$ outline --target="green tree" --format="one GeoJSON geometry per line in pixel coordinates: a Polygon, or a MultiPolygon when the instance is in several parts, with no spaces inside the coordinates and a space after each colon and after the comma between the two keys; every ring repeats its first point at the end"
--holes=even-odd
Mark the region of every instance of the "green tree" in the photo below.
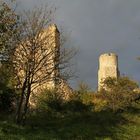
{"type": "Polygon", "coordinates": [[[13,72],[13,66],[11,62],[12,56],[12,54],[16,45],[18,36],[19,28],[19,18],[16,14],[12,7],[10,7],[10,4],[14,4],[13,0],[12,2],[8,4],[6,2],[2,1],[0,1],[0,108],[9,110],[8,108],[12,106],[10,105],[14,102],[13,101],[16,94],[15,93],[14,87],[15,89],[15,84],[13,72]]]}
{"type": "Polygon", "coordinates": [[[127,77],[121,77],[117,79],[113,78],[109,78],[111,77],[107,78],[103,81],[103,87],[101,91],[100,90],[100,95],[98,96],[102,96],[100,97],[107,101],[107,107],[115,112],[119,110],[123,110],[127,109],[127,107],[131,106],[131,104],[135,99],[137,97],[137,93],[134,91],[138,88],[138,84],[134,81],[130,79],[127,77]]]}
{"type": "Polygon", "coordinates": [[[17,41],[18,34],[17,36],[17,34],[19,30],[18,26],[19,24],[19,17],[15,12],[6,2],[0,1],[0,48],[1,58],[7,59],[10,56],[8,56],[14,48],[17,41]]]}

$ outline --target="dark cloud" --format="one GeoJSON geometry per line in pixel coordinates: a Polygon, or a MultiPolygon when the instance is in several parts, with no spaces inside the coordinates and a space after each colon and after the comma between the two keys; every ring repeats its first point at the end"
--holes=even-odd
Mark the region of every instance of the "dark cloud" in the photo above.
{"type": "MultiPolygon", "coordinates": [[[[76,81],[86,81],[92,88],[96,88],[97,84],[98,57],[101,53],[108,52],[114,52],[118,54],[119,58],[119,66],[122,74],[125,74],[139,81],[140,81],[140,76],[139,72],[140,68],[140,62],[136,59],[140,54],[140,1],[138,0],[95,0],[49,0],[52,4],[54,3],[58,8],[56,22],[58,26],[62,25],[72,32],[71,37],[75,46],[79,46],[79,53],[76,59],[78,63],[78,71],[79,77],[76,81]]],[[[36,5],[39,5],[46,2],[46,0],[17,0],[21,2],[20,6],[24,8],[31,8],[36,5]]],[[[71,83],[75,83],[74,81],[71,83]]]]}

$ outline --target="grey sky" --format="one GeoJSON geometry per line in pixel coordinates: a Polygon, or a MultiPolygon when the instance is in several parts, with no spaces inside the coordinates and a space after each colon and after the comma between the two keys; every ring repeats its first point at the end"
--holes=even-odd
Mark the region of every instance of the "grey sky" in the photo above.
{"type": "MultiPolygon", "coordinates": [[[[140,54],[140,0],[48,0],[55,5],[58,9],[56,15],[57,16],[56,21],[58,27],[61,25],[68,29],[68,31],[72,31],[71,36],[72,41],[74,46],[78,46],[79,50],[79,53],[76,58],[78,71],[77,74],[79,78],[73,81],[72,84],[73,85],[77,84],[78,81],[85,81],[90,87],[95,89],[97,85],[98,58],[101,53],[108,52],[114,52],[118,54],[119,58],[119,68],[122,74],[124,74],[140,82],[140,62],[136,59],[140,54]]],[[[20,2],[20,7],[24,9],[25,7],[28,8],[45,3],[47,0],[16,0],[20,2]]]]}

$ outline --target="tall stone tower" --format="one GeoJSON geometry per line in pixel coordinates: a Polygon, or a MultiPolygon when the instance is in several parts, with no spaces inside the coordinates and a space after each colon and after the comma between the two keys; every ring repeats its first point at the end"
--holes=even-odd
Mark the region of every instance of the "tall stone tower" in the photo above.
{"type": "Polygon", "coordinates": [[[33,83],[31,87],[32,93],[30,100],[30,104],[35,105],[37,100],[36,100],[40,95],[40,93],[46,89],[50,90],[59,88],[59,92],[64,95],[62,95],[64,99],[68,99],[72,93],[73,91],[67,83],[67,81],[65,81],[61,78],[60,77],[60,67],[59,65],[61,62],[62,57],[60,57],[60,33],[56,25],[52,24],[53,25],[48,26],[48,28],[44,29],[38,34],[34,36],[36,41],[35,46],[34,48],[30,41],[31,40],[28,40],[19,45],[15,52],[15,56],[17,56],[14,62],[15,64],[19,66],[20,67],[15,67],[17,71],[17,75],[20,82],[21,83],[18,88],[21,88],[26,76],[26,66],[25,69],[22,67],[30,57],[32,55],[30,55],[33,49],[35,49],[32,53],[34,57],[29,60],[32,61],[28,64],[34,64],[28,66],[34,66],[33,69],[32,77],[33,83]],[[18,60],[23,60],[21,61],[18,60]]]}
{"type": "Polygon", "coordinates": [[[37,78],[43,79],[45,75],[47,76],[46,80],[40,84],[41,83],[36,83],[35,87],[36,86],[37,88],[33,91],[36,93],[38,93],[47,88],[48,89],[55,89],[55,88],[58,83],[58,79],[59,71],[58,67],[55,66],[58,64],[59,64],[60,46],[60,34],[58,29],[56,25],[54,24],[52,24],[47,27],[49,28],[44,29],[40,34],[39,39],[41,40],[39,41],[41,48],[42,46],[41,50],[39,50],[37,55],[39,56],[39,61],[40,61],[44,58],[42,57],[46,57],[45,61],[48,61],[43,63],[45,64],[41,66],[43,67],[39,69],[41,70],[38,70],[35,75],[34,78],[39,77],[37,78]],[[48,73],[50,74],[46,74],[47,73],[48,73]]]}
{"type": "Polygon", "coordinates": [[[99,63],[98,78],[98,90],[99,92],[102,86],[102,83],[100,83],[108,77],[111,77],[118,78],[119,74],[118,63],[118,56],[116,54],[112,53],[107,53],[100,55],[99,59],[99,63]]]}
{"type": "MultiPolygon", "coordinates": [[[[48,78],[48,80],[38,87],[35,92],[38,93],[42,90],[46,89],[47,88],[48,90],[55,89],[59,92],[59,97],[60,95],[63,99],[68,100],[73,93],[73,89],[71,88],[67,82],[68,81],[63,80],[60,76],[60,72],[59,65],[61,62],[63,57],[60,56],[60,33],[56,25],[54,24],[53,24],[48,27],[48,28],[43,31],[40,37],[43,42],[42,49],[43,47],[43,52],[41,52],[41,56],[43,53],[47,54],[48,52],[48,58],[49,56],[48,62],[49,64],[49,68],[47,72],[49,72],[49,69],[52,69],[51,73],[48,78]]],[[[40,73],[40,71],[38,72],[42,75],[46,73],[46,69],[45,68],[43,72],[43,69],[40,73]]]]}
{"type": "MultiPolygon", "coordinates": [[[[25,65],[28,59],[31,59],[31,64],[34,65],[34,71],[31,72],[35,73],[33,75],[32,81],[38,81],[33,83],[35,84],[32,84],[32,91],[36,93],[37,93],[46,88],[50,89],[54,89],[56,86],[57,82],[56,78],[58,77],[59,73],[58,65],[56,68],[57,63],[58,64],[59,64],[60,46],[60,34],[55,24],[51,24],[53,25],[48,26],[48,28],[44,29],[38,34],[35,36],[34,37],[36,41],[35,42],[34,52],[33,49],[30,38],[29,37],[29,41],[22,42],[21,45],[18,46],[15,52],[15,59],[14,64],[19,67],[15,67],[15,69],[17,72],[18,78],[21,84],[24,80],[26,76],[26,72],[27,66],[25,65]],[[34,57],[30,58],[31,55],[29,54],[34,54],[34,57]],[[19,61],[18,59],[19,57],[19,61]]],[[[20,87],[22,85],[19,85],[19,89],[20,87]]]]}
{"type": "MultiPolygon", "coordinates": [[[[49,89],[54,89],[58,83],[58,79],[57,78],[59,75],[59,71],[58,67],[55,66],[58,64],[59,64],[60,48],[60,34],[58,29],[56,25],[54,24],[50,25],[46,30],[45,29],[43,35],[42,33],[42,38],[44,34],[46,39],[47,36],[46,43],[45,42],[45,38],[44,41],[44,48],[48,49],[47,50],[47,53],[51,55],[47,55],[49,56],[49,59],[50,69],[54,70],[51,72],[49,80],[46,82],[45,86],[49,89]]],[[[49,73],[49,70],[48,71],[49,73]]]]}

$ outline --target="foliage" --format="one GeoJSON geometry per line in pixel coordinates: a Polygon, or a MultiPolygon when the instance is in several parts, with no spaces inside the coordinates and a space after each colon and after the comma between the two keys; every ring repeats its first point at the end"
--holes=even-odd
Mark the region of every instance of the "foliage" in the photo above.
{"type": "Polygon", "coordinates": [[[78,114],[74,114],[67,116],[64,117],[50,118],[48,116],[42,117],[38,114],[35,115],[30,117],[27,121],[27,125],[23,127],[20,126],[20,127],[16,125],[11,122],[11,113],[9,117],[4,114],[0,114],[0,139],[5,140],[22,140],[20,139],[29,140],[50,140],[54,139],[61,140],[139,140],[140,138],[140,119],[139,115],[140,111],[140,106],[136,106],[134,105],[131,109],[126,112],[124,112],[120,114],[115,114],[111,112],[104,111],[91,113],[92,112],[78,114]]]}
{"type": "Polygon", "coordinates": [[[96,94],[98,95],[94,95],[94,97],[92,101],[92,102],[94,105],[94,110],[95,112],[99,112],[107,109],[107,100],[102,98],[102,94],[96,94]]]}
{"type": "Polygon", "coordinates": [[[19,25],[19,18],[18,16],[13,9],[13,7],[10,7],[10,4],[14,4],[13,0],[9,5],[5,2],[4,1],[0,1],[0,108],[3,110],[11,110],[12,105],[14,104],[14,99],[15,101],[16,94],[14,89],[16,84],[16,81],[14,80],[13,67],[11,62],[12,56],[13,51],[17,42],[18,37],[19,25]]]}
{"type": "Polygon", "coordinates": [[[83,102],[85,104],[90,104],[90,103],[92,99],[92,97],[93,93],[92,95],[91,90],[87,84],[83,82],[80,82],[78,86],[78,88],[75,92],[75,96],[79,101],[80,99],[82,103],[83,102]]]}
{"type": "Polygon", "coordinates": [[[77,88],[76,92],[81,95],[82,94],[89,93],[90,92],[90,88],[86,83],[82,82],[80,82],[78,86],[78,90],[77,88]]]}
{"type": "Polygon", "coordinates": [[[2,64],[0,68],[0,110],[3,111],[11,111],[9,110],[14,109],[13,106],[14,103],[15,105],[16,94],[14,88],[14,82],[12,72],[10,69],[9,65],[5,64],[2,64]]]}
{"type": "Polygon", "coordinates": [[[3,111],[11,111],[15,108],[13,108],[14,106],[13,105],[15,101],[15,94],[14,90],[8,87],[7,88],[5,84],[4,86],[1,82],[0,85],[0,90],[1,88],[0,93],[0,110],[3,111]]]}
{"type": "Polygon", "coordinates": [[[84,104],[82,100],[76,95],[74,95],[72,99],[64,103],[66,104],[63,105],[64,107],[65,112],[73,112],[71,113],[78,112],[83,112],[91,110],[90,109],[90,105],[88,104],[84,104]]]}
{"type": "Polygon", "coordinates": [[[87,111],[92,110],[93,106],[92,102],[93,98],[93,95],[95,94],[91,93],[91,91],[88,85],[83,82],[82,81],[79,85],[77,91],[76,89],[72,96],[68,101],[64,102],[63,107],[63,111],[68,112],[80,112],[84,111],[83,112],[87,111]]]}
{"type": "Polygon", "coordinates": [[[38,97],[37,106],[37,111],[41,113],[41,112],[45,113],[46,111],[46,115],[49,111],[49,115],[54,113],[58,114],[57,113],[63,114],[68,113],[80,112],[89,110],[89,106],[83,103],[82,101],[77,94],[73,95],[74,96],[70,99],[66,101],[63,98],[60,93],[59,93],[54,90],[45,90],[45,92],[41,93],[42,94],[38,97]]]}
{"type": "Polygon", "coordinates": [[[101,99],[106,101],[107,103],[107,108],[108,108],[115,112],[120,110],[124,110],[128,108],[127,107],[131,106],[132,103],[137,95],[135,91],[138,87],[137,83],[135,81],[128,79],[130,78],[125,77],[121,77],[117,79],[113,78],[110,78],[110,77],[106,79],[105,80],[103,83],[104,88],[100,91],[99,95],[101,98],[101,99]]]}
{"type": "Polygon", "coordinates": [[[39,98],[38,96],[37,106],[37,110],[40,112],[45,112],[43,113],[47,112],[45,113],[50,112],[58,112],[62,110],[62,106],[63,102],[62,96],[57,92],[54,90],[47,90],[47,89],[41,93],[40,94],[39,98]]]}
{"type": "Polygon", "coordinates": [[[19,21],[19,17],[15,12],[6,2],[0,1],[0,20],[1,18],[0,23],[0,51],[2,55],[1,57],[6,57],[2,59],[6,59],[5,58],[7,59],[7,57],[13,50],[17,41],[18,36],[18,32],[19,28],[18,29],[19,21]]]}

